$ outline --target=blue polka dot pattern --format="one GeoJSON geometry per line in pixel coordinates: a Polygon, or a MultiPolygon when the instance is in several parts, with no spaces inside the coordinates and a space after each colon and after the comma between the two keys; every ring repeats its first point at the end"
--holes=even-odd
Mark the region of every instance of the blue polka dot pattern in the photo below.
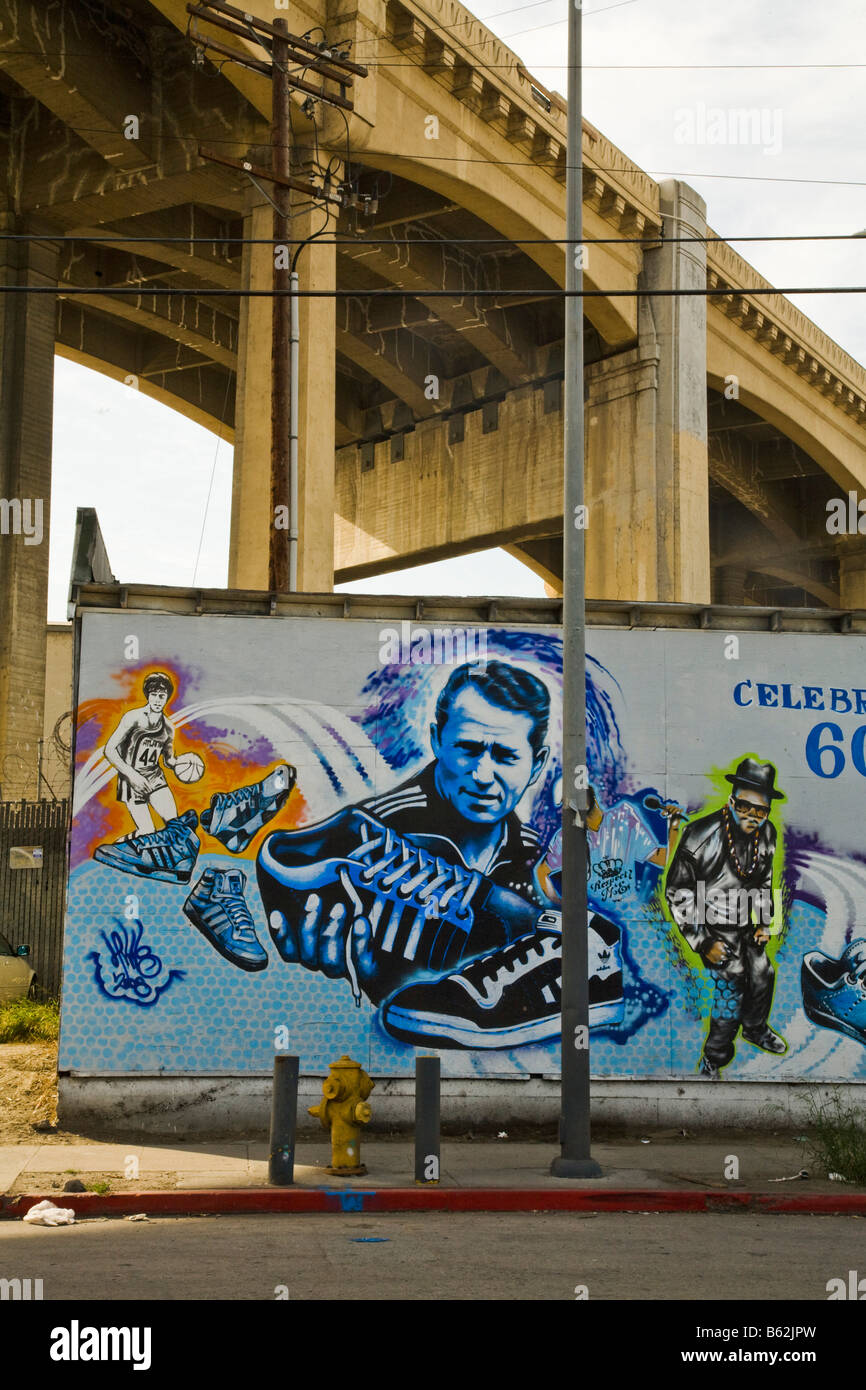
{"type": "MultiPolygon", "coordinates": [[[[220,957],[182,913],[189,888],[137,879],[91,861],[75,870],[70,879],[65,948],[60,1068],[83,1073],[124,1074],[259,1075],[271,1072],[276,1041],[300,1056],[302,1072],[323,1073],[338,1055],[347,1051],[377,1077],[412,1075],[415,1050],[387,1036],[367,999],[356,1007],[349,982],[283,963],[271,944],[250,861],[205,854],[196,865],[196,879],[204,868],[242,867],[248,876],[246,896],[259,938],[271,957],[266,971],[246,973],[220,957]],[[97,987],[90,952],[107,954],[100,933],[110,931],[124,915],[126,895],[138,895],[145,943],[162,961],[165,968],[184,971],[149,1009],[122,999],[107,999],[97,987]]],[[[618,1026],[592,1030],[591,1066],[594,1077],[692,1077],[712,1010],[734,1010],[735,1001],[728,982],[687,960],[678,933],[654,906],[639,905],[622,914],[624,1017],[618,1026]]],[[[798,963],[822,935],[825,917],[814,907],[795,901],[786,936],[776,955],[777,985],[769,1024],[784,1036],[788,1024],[802,1013],[798,963]]],[[[556,1074],[560,1042],[500,1052],[442,1051],[443,1076],[556,1074]]],[[[740,1047],[724,1076],[733,1079],[748,1062],[750,1079],[783,1079],[800,1074],[795,1063],[740,1047]]],[[[866,1078],[865,1048],[854,1075],[866,1078]]]]}

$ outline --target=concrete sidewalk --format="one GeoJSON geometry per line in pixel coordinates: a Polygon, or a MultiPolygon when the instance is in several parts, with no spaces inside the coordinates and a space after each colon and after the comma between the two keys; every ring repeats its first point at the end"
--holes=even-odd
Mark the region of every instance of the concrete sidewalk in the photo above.
{"type": "Polygon", "coordinates": [[[259,1142],[137,1144],[58,1142],[56,1137],[17,1146],[0,1146],[0,1214],[19,1215],[35,1200],[45,1196],[83,1212],[137,1211],[313,1209],[323,1194],[357,1193],[365,1208],[375,1193],[377,1206],[401,1193],[400,1205],[483,1208],[485,1192],[498,1208],[570,1204],[570,1192],[584,1209],[594,1194],[603,1209],[639,1209],[645,1199],[656,1209],[693,1210],[747,1205],[759,1196],[762,1209],[866,1211],[866,1189],[816,1176],[796,1177],[808,1164],[805,1143],[790,1134],[739,1134],[728,1131],[696,1136],[671,1130],[599,1139],[592,1150],[603,1176],[579,1181],[551,1177],[548,1166],[558,1150],[552,1142],[499,1139],[443,1139],[439,1185],[416,1186],[412,1140],[373,1136],[362,1141],[362,1158],[370,1171],[364,1177],[349,1179],[328,1175],[328,1142],[302,1139],[297,1143],[294,1187],[278,1189],[267,1186],[267,1144],[259,1142]],[[90,1187],[96,1181],[109,1187],[103,1193],[65,1194],[62,1186],[73,1175],[90,1187]]]}

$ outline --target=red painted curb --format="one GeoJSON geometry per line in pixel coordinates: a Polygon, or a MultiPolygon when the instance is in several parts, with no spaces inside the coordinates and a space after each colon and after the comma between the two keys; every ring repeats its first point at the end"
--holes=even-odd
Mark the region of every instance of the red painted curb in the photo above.
{"type": "MultiPolygon", "coordinates": [[[[121,1216],[139,1213],[154,1215],[357,1212],[368,1213],[427,1211],[460,1212],[519,1212],[564,1211],[683,1213],[750,1211],[756,1213],[836,1215],[866,1214],[866,1194],[840,1194],[782,1195],[739,1191],[587,1188],[581,1189],[409,1188],[349,1189],[288,1187],[272,1188],[165,1191],[108,1194],[52,1193],[50,1199],[82,1216],[121,1216]]],[[[0,1218],[20,1219],[30,1207],[45,1199],[46,1193],[0,1198],[0,1218]]]]}

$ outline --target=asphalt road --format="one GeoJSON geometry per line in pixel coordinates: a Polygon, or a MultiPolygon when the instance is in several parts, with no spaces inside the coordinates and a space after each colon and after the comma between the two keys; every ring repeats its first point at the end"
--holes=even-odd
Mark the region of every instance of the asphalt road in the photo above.
{"type": "Polygon", "coordinates": [[[408,1215],[284,1215],[93,1221],[55,1230],[28,1227],[18,1222],[0,1222],[0,1278],[42,1278],[44,1300],[333,1300],[576,1300],[576,1288],[591,1300],[827,1300],[827,1282],[857,1269],[866,1277],[866,1221],[850,1217],[733,1215],[551,1214],[422,1214],[408,1215]]]}

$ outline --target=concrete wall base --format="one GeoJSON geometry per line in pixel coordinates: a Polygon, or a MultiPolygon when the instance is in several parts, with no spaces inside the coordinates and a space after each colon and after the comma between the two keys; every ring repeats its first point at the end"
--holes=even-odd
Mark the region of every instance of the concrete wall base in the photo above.
{"type": "MultiPolygon", "coordinates": [[[[266,1135],[269,1126],[271,1077],[119,1077],[68,1075],[59,1077],[59,1119],[69,1132],[98,1135],[140,1134],[169,1139],[266,1135]]],[[[827,1094],[828,1088],[806,1083],[716,1083],[689,1079],[681,1081],[594,1080],[592,1091],[592,1123],[606,1127],[683,1127],[692,1130],[719,1128],[774,1130],[803,1128],[807,1093],[827,1094]]],[[[534,1077],[523,1080],[442,1080],[442,1124],[444,1133],[481,1133],[521,1126],[555,1126],[559,1116],[560,1094],[558,1080],[534,1077]]],[[[411,1078],[378,1081],[371,1100],[374,1113],[370,1133],[412,1130],[414,1110],[414,1084],[411,1078]]],[[[319,1123],[307,1115],[307,1107],[321,1099],[321,1078],[305,1077],[300,1082],[299,1134],[321,1134],[319,1123]]],[[[853,1084],[836,1087],[844,1103],[856,1106],[866,1116],[866,1091],[862,1085],[853,1084]]]]}

